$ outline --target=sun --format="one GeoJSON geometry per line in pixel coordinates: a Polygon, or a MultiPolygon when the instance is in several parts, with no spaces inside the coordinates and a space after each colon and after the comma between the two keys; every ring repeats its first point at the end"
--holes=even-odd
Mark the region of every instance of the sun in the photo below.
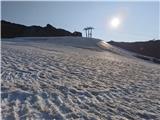
{"type": "Polygon", "coordinates": [[[116,17],[111,20],[111,25],[113,28],[117,28],[120,24],[120,19],[116,17]]]}

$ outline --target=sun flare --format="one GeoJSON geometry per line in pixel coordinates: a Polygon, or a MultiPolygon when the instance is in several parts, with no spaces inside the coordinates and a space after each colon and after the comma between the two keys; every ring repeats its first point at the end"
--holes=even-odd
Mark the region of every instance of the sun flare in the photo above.
{"type": "Polygon", "coordinates": [[[116,17],[117,18],[113,18],[111,21],[111,25],[113,28],[117,28],[120,24],[120,19],[116,17]]]}

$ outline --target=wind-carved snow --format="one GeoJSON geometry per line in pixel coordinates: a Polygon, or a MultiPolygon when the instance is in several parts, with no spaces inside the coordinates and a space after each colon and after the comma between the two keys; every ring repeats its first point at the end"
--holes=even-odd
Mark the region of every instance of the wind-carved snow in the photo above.
{"type": "Polygon", "coordinates": [[[22,38],[2,40],[2,59],[1,76],[2,80],[1,85],[1,98],[2,119],[6,120],[11,119],[35,119],[58,120],[101,120],[113,120],[118,119],[124,120],[128,119],[130,120],[149,119],[160,120],[160,66],[140,60],[130,56],[121,50],[112,46],[102,49],[97,46],[99,40],[95,39],[80,38],[78,37],[61,37],[59,38],[22,38]]]}

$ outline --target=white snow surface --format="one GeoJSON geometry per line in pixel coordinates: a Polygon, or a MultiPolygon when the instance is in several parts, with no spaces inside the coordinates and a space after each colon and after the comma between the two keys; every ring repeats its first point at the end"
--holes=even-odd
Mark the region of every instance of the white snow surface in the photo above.
{"type": "Polygon", "coordinates": [[[1,64],[1,105],[2,119],[5,120],[39,120],[43,119],[48,120],[160,120],[160,65],[147,62],[133,57],[129,52],[119,49],[100,40],[87,38],[75,37],[32,37],[24,38],[2,39],[1,48],[2,63],[1,64]]]}

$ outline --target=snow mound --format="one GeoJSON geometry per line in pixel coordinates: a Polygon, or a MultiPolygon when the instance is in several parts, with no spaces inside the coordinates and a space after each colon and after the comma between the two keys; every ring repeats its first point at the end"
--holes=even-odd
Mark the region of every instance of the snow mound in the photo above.
{"type": "Polygon", "coordinates": [[[107,51],[111,52],[115,54],[119,54],[124,56],[126,55],[131,57],[130,52],[128,52],[126,51],[111,45],[103,40],[93,38],[77,37],[71,37],[65,36],[67,37],[25,37],[10,39],[5,39],[5,43],[6,42],[13,44],[21,44],[26,45],[30,44],[30,46],[34,46],[35,44],[36,48],[39,43],[40,45],[38,46],[40,47],[42,46],[41,43],[43,43],[43,47],[43,48],[40,49],[43,49],[45,44],[46,45],[51,47],[55,46],[55,45],[60,47],[63,48],[63,46],[68,47],[73,47],[78,48],[85,49],[89,50],[102,52],[103,51],[107,51]]]}
{"type": "Polygon", "coordinates": [[[97,45],[101,48],[104,49],[108,49],[112,47],[112,46],[104,41],[99,41],[98,43],[97,41],[97,45]]]}

